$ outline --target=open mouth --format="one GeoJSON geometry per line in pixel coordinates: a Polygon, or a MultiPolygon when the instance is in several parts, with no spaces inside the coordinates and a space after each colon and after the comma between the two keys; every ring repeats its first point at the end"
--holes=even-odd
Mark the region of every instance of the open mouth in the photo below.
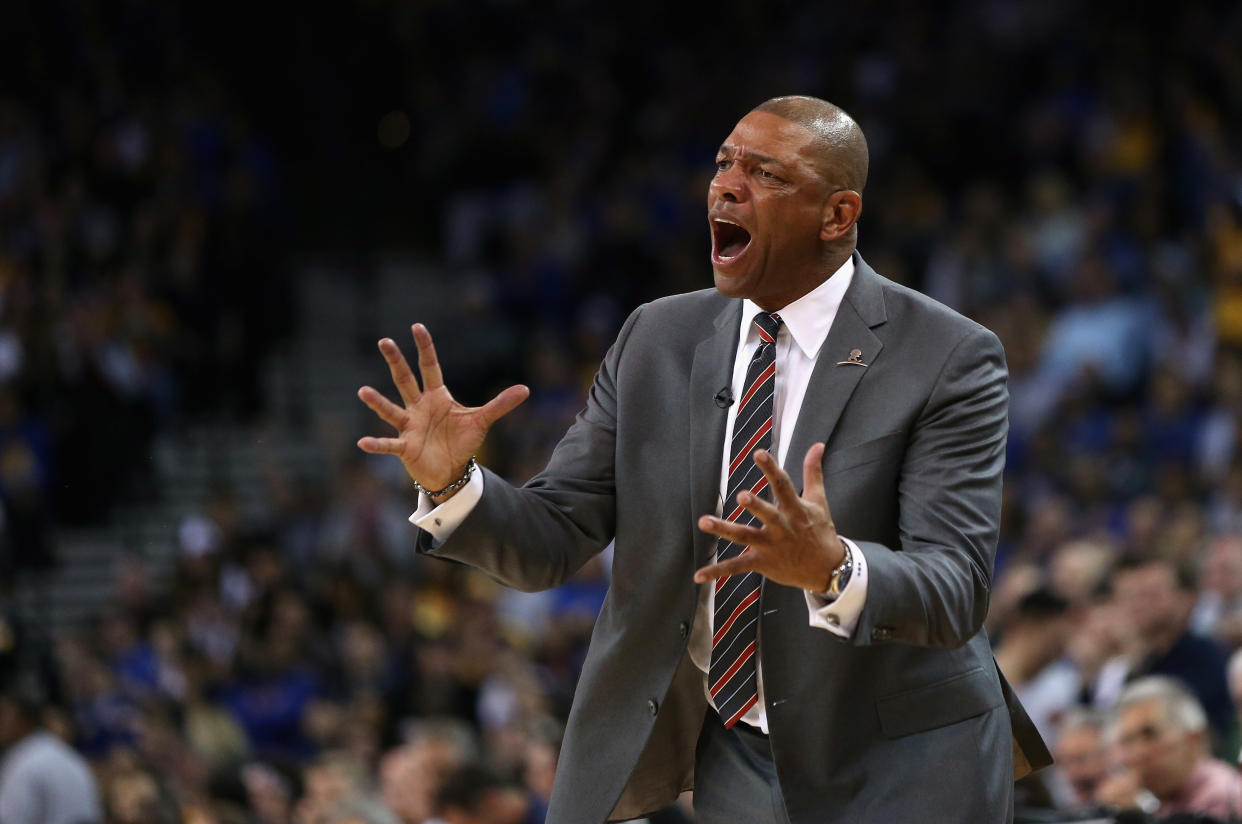
{"type": "Polygon", "coordinates": [[[713,218],[711,222],[713,241],[713,255],[718,262],[728,262],[742,254],[750,244],[751,235],[748,230],[737,224],[721,218],[713,218]]]}

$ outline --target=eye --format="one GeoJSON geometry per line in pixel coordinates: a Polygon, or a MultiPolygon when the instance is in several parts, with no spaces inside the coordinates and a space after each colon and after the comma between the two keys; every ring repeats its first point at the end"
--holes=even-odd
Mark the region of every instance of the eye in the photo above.
{"type": "Polygon", "coordinates": [[[756,175],[762,179],[771,180],[780,180],[777,176],[768,170],[761,167],[756,169],[756,175]]]}
{"type": "Polygon", "coordinates": [[[717,159],[716,164],[717,172],[722,172],[728,169],[731,163],[731,161],[725,158],[717,159]]]}

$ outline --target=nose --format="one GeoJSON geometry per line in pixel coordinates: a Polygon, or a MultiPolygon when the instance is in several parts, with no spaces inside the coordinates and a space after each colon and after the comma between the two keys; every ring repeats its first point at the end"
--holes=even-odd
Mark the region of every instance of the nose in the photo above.
{"type": "Polygon", "coordinates": [[[746,196],[746,187],[745,176],[737,164],[733,163],[726,169],[716,173],[709,186],[709,190],[716,198],[735,203],[744,200],[746,196]]]}

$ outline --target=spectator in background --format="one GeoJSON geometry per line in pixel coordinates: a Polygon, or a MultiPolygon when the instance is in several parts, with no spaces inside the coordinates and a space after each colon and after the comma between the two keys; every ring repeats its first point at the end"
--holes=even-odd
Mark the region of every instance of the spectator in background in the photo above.
{"type": "Polygon", "coordinates": [[[1070,628],[1068,602],[1043,588],[1024,596],[995,650],[996,661],[1046,742],[1052,747],[1058,716],[1075,703],[1080,690],[1079,674],[1072,662],[1063,657],[1070,628]]]}
{"type": "Polygon", "coordinates": [[[1228,533],[1212,539],[1206,548],[1199,574],[1199,594],[1191,618],[1192,629],[1200,634],[1213,636],[1234,648],[1242,645],[1242,534],[1228,533]]]}
{"type": "Polygon", "coordinates": [[[146,770],[131,767],[117,771],[109,778],[106,789],[109,824],[177,824],[179,816],[176,808],[162,792],[156,777],[146,770]]]}
{"type": "Polygon", "coordinates": [[[1158,800],[1157,815],[1165,816],[1182,813],[1210,815],[1225,820],[1233,820],[1242,814],[1242,778],[1235,767],[1209,756],[1207,719],[1202,707],[1192,694],[1171,677],[1151,676],[1131,683],[1122,694],[1110,734],[1119,746],[1121,771],[1100,784],[1096,797],[1101,804],[1126,809],[1146,809],[1146,793],[1158,800]]]}
{"type": "Polygon", "coordinates": [[[403,746],[392,749],[382,757],[379,768],[381,797],[386,808],[403,824],[421,824],[431,816],[433,801],[429,799],[427,790],[420,785],[415,764],[407,747],[403,746]]]}
{"type": "Polygon", "coordinates": [[[1217,641],[1194,633],[1190,628],[1190,616],[1196,595],[1194,574],[1185,567],[1158,556],[1132,556],[1121,561],[1115,577],[1115,587],[1119,604],[1128,617],[1141,650],[1130,676],[1163,675],[1178,678],[1192,690],[1207,714],[1216,741],[1221,744],[1229,739],[1234,723],[1226,676],[1228,653],[1217,641]]]}
{"type": "Polygon", "coordinates": [[[241,777],[249,809],[253,812],[257,824],[291,824],[292,808],[294,800],[298,794],[296,785],[284,773],[265,762],[253,762],[245,766],[241,771],[241,777]]]}
{"type": "Polygon", "coordinates": [[[310,819],[300,820],[297,824],[396,824],[396,819],[387,811],[370,801],[362,799],[353,799],[342,803],[331,809],[319,820],[310,819]]]}
{"type": "Polygon", "coordinates": [[[1234,762],[1242,763],[1242,741],[1239,740],[1242,735],[1242,648],[1234,651],[1229,660],[1227,674],[1230,695],[1236,712],[1238,725],[1235,729],[1235,735],[1225,753],[1225,757],[1234,762]]]}
{"type": "Polygon", "coordinates": [[[427,719],[418,723],[410,730],[407,743],[388,752],[382,760],[380,768],[381,795],[386,806],[404,824],[425,824],[433,819],[437,795],[448,775],[478,756],[472,731],[464,724],[448,719],[427,719]]]}
{"type": "Polygon", "coordinates": [[[1199,472],[1208,481],[1218,483],[1224,480],[1238,452],[1239,423],[1242,419],[1242,357],[1237,350],[1222,349],[1216,360],[1211,390],[1211,403],[1206,411],[1202,432],[1199,439],[1197,460],[1199,472]]]}
{"type": "Polygon", "coordinates": [[[0,767],[0,822],[7,824],[101,824],[103,817],[98,788],[87,761],[63,741],[44,729],[42,721],[43,700],[32,683],[23,683],[0,692],[0,751],[5,752],[0,767]]]}
{"type": "Polygon", "coordinates": [[[302,660],[294,646],[296,641],[287,634],[269,629],[267,635],[250,650],[244,673],[221,693],[221,702],[234,716],[246,731],[250,745],[255,753],[261,757],[299,761],[313,755],[314,749],[304,722],[319,693],[318,679],[302,660]]]}
{"type": "Polygon", "coordinates": [[[1070,281],[1075,289],[1071,299],[1053,319],[1045,339],[1042,366],[1055,393],[1059,395],[1082,380],[1097,381],[1109,396],[1118,396],[1132,390],[1140,379],[1147,354],[1144,307],[1135,298],[1122,294],[1117,286],[1112,268],[1100,256],[1087,256],[1079,263],[1076,275],[1070,281]]]}
{"type": "Polygon", "coordinates": [[[359,820],[365,824],[400,824],[396,816],[369,797],[366,776],[362,765],[345,753],[328,753],[304,770],[305,792],[294,813],[294,819],[300,824],[342,824],[359,820]]]}
{"type": "Polygon", "coordinates": [[[1110,586],[1106,583],[1099,586],[1090,601],[1081,608],[1074,620],[1074,629],[1067,643],[1067,653],[1078,669],[1080,680],[1079,704],[1105,712],[1113,707],[1136,660],[1143,654],[1140,643],[1128,616],[1118,603],[1110,586]]]}
{"type": "Polygon", "coordinates": [[[1109,764],[1105,717],[1098,713],[1079,709],[1067,713],[1063,716],[1057,732],[1054,748],[1054,773],[1060,780],[1057,792],[1059,806],[1069,810],[1094,807],[1097,790],[1108,774],[1109,764]]]}
{"type": "Polygon", "coordinates": [[[522,768],[524,785],[531,790],[533,796],[534,812],[538,820],[542,820],[546,815],[547,809],[551,796],[557,762],[559,758],[559,731],[555,737],[547,735],[536,735],[531,737],[527,744],[522,768]]]}
{"type": "Polygon", "coordinates": [[[364,776],[356,764],[343,753],[331,752],[326,753],[304,768],[302,776],[304,791],[301,799],[296,808],[294,817],[300,821],[322,821],[328,818],[330,812],[346,802],[359,798],[363,795],[364,776]]]}
{"type": "Polygon", "coordinates": [[[1114,548],[1099,540],[1080,539],[1067,542],[1057,547],[1049,563],[1049,588],[1053,594],[1065,600],[1071,609],[1077,609],[1091,602],[1095,594],[1112,573],[1114,548]]]}
{"type": "Polygon", "coordinates": [[[486,768],[476,764],[468,764],[457,769],[446,778],[436,797],[436,806],[445,824],[534,824],[531,817],[532,806],[526,791],[518,784],[506,780],[486,768]]]}

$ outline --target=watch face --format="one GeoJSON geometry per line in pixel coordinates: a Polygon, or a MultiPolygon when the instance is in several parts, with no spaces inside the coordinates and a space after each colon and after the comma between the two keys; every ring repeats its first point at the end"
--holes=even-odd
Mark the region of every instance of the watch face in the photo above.
{"type": "Polygon", "coordinates": [[[835,596],[840,594],[845,588],[849,581],[852,574],[852,565],[847,567],[835,576],[830,586],[830,593],[835,596]]]}

